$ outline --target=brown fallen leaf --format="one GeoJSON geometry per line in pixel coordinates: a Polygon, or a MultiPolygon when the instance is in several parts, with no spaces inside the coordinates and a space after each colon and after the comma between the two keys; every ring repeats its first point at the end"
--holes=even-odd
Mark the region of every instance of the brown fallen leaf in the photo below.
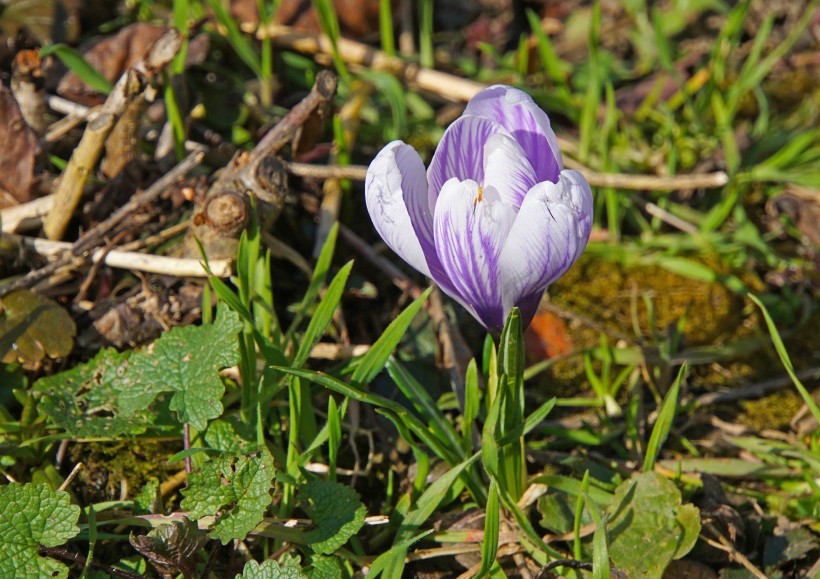
{"type": "MultiPolygon", "coordinates": [[[[359,37],[379,31],[379,0],[333,0],[333,5],[339,20],[340,31],[344,36],[359,37]]],[[[307,32],[317,33],[321,31],[320,25],[311,0],[283,0],[277,10],[275,19],[277,23],[294,27],[307,32]]],[[[243,30],[252,32],[259,26],[258,0],[231,0],[230,5],[231,14],[240,24],[243,30]]],[[[393,2],[395,11],[398,2],[393,2]]]]}
{"type": "Polygon", "coordinates": [[[531,324],[524,333],[525,344],[527,355],[533,359],[542,360],[566,354],[573,349],[573,345],[564,322],[558,315],[549,311],[540,311],[534,317],[531,324]]]}
{"type": "Polygon", "coordinates": [[[0,82],[0,208],[31,201],[39,157],[41,150],[36,134],[25,121],[16,100],[11,92],[0,82]]]}
{"type": "MultiPolygon", "coordinates": [[[[81,47],[80,51],[91,66],[113,84],[127,70],[136,65],[159,38],[168,31],[168,27],[139,22],[125,27],[113,36],[93,40],[81,47]]],[[[87,85],[73,72],[69,71],[58,81],[57,92],[62,96],[89,105],[95,105],[102,102],[103,96],[87,85]]],[[[209,42],[206,35],[198,35],[190,40],[186,62],[186,66],[202,62],[207,54],[209,42]]]]}
{"type": "Polygon", "coordinates": [[[54,301],[28,290],[18,290],[5,295],[0,301],[0,357],[4,363],[20,362],[25,368],[35,368],[45,357],[56,358],[68,355],[73,347],[77,327],[70,315],[54,301]]]}

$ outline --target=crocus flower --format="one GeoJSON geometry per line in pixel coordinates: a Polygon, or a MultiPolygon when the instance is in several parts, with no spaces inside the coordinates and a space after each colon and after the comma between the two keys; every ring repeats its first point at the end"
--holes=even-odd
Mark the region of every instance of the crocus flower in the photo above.
{"type": "Polygon", "coordinates": [[[389,143],[376,157],[368,168],[365,186],[367,208],[375,228],[388,246],[409,264],[432,279],[489,330],[500,331],[512,307],[519,307],[524,324],[529,324],[548,285],[565,273],[583,251],[589,236],[593,211],[590,187],[581,173],[565,169],[547,114],[524,91],[497,84],[483,90],[471,99],[462,116],[447,129],[426,172],[419,154],[402,140],[389,143]]]}

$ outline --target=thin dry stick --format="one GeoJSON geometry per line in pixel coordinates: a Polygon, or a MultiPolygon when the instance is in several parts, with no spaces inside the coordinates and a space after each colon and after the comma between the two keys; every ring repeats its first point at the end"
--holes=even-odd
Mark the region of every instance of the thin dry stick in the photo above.
{"type": "Polygon", "coordinates": [[[188,155],[177,165],[160,178],[145,190],[132,196],[127,203],[105,220],[88,229],[73,245],[73,250],[75,254],[85,251],[96,244],[102,237],[138,209],[152,202],[177,181],[185,176],[193,169],[200,164],[204,156],[204,149],[200,147],[188,155]]]}
{"type": "Polygon", "coordinates": [[[79,144],[72,154],[68,165],[64,170],[54,197],[52,207],[45,220],[44,230],[48,238],[54,240],[61,239],[74,212],[81,199],[85,185],[95,166],[103,149],[105,140],[114,124],[115,118],[113,114],[104,113],[89,123],[79,144]]]}
{"type": "MultiPolygon", "coordinates": [[[[718,188],[728,183],[728,176],[721,172],[663,177],[651,175],[619,174],[615,173],[598,173],[569,159],[565,159],[566,166],[577,170],[583,174],[591,186],[606,187],[640,191],[671,191],[702,188],[718,188]]],[[[293,175],[320,179],[343,178],[360,181],[365,181],[368,166],[360,165],[337,166],[333,165],[316,165],[305,163],[287,163],[286,167],[293,175]]],[[[680,219],[680,223],[669,223],[681,228],[694,227],[680,219]]]]}
{"type": "MultiPolygon", "coordinates": [[[[700,407],[722,403],[761,397],[775,390],[787,387],[793,383],[789,376],[781,376],[744,387],[722,392],[712,392],[701,395],[695,401],[695,406],[700,407]]],[[[797,377],[801,380],[806,380],[820,375],[820,367],[813,367],[797,373],[797,377]]]]}
{"type": "MultiPolygon", "coordinates": [[[[117,250],[97,249],[88,256],[92,263],[100,261],[111,267],[179,277],[206,277],[210,275],[205,269],[201,261],[197,259],[187,258],[178,258],[117,250]]],[[[71,255],[72,243],[19,236],[15,236],[27,248],[43,256],[71,255]]],[[[218,277],[229,277],[232,272],[232,259],[216,259],[209,262],[212,274],[218,277]]],[[[65,261],[59,257],[56,269],[50,271],[48,275],[57,269],[71,265],[71,259],[65,261]]],[[[74,256],[78,266],[84,262],[83,258],[74,256]]]]}
{"type": "Polygon", "coordinates": [[[16,233],[38,228],[41,225],[43,216],[47,215],[54,203],[54,195],[52,194],[25,203],[0,210],[0,220],[2,220],[2,233],[16,233]]]}
{"type": "MultiPolygon", "coordinates": [[[[371,69],[390,71],[400,76],[408,83],[426,91],[434,93],[448,100],[461,101],[465,102],[488,85],[431,69],[422,68],[416,64],[406,62],[362,43],[339,37],[337,45],[340,56],[348,63],[365,66],[371,69]]],[[[309,54],[331,55],[333,51],[331,40],[326,36],[310,34],[288,27],[274,24],[264,28],[260,28],[257,37],[270,37],[277,46],[309,54]]]]}
{"type": "Polygon", "coordinates": [[[84,186],[98,160],[106,138],[113,127],[116,119],[125,109],[130,100],[142,92],[145,79],[155,74],[172,60],[182,46],[182,37],[178,31],[170,30],[157,40],[146,57],[135,66],[122,75],[103,105],[99,116],[89,123],[79,145],[72,155],[61,179],[54,204],[44,223],[44,229],[49,239],[60,239],[64,233],[68,223],[81,198],[84,186]]]}
{"type": "Polygon", "coordinates": [[[79,462],[74,466],[72,470],[58,489],[60,491],[65,491],[79,472],[83,467],[83,463],[79,462]]]}
{"type": "Polygon", "coordinates": [[[707,522],[703,526],[717,537],[717,541],[703,534],[699,535],[703,539],[710,545],[729,554],[732,559],[739,563],[758,579],[767,579],[767,576],[762,572],[738,550],[733,546],[731,542],[716,529],[712,524],[707,522]]]}

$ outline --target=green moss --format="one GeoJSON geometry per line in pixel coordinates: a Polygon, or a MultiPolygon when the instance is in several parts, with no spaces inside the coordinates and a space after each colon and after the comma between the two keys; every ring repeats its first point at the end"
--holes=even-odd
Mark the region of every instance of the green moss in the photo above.
{"type": "Polygon", "coordinates": [[[789,389],[755,400],[741,401],[740,406],[740,411],[736,418],[737,422],[758,430],[787,428],[792,420],[803,404],[803,400],[796,391],[789,389]]]}
{"type": "Polygon", "coordinates": [[[654,332],[665,332],[667,327],[686,315],[687,321],[685,329],[687,347],[714,344],[737,336],[744,321],[743,300],[719,283],[704,283],[680,276],[658,266],[626,267],[622,264],[591,256],[583,256],[570,272],[550,288],[550,301],[560,307],[587,317],[621,334],[636,335],[633,328],[637,325],[642,335],[647,336],[654,332]],[[654,303],[656,327],[651,329],[645,295],[654,303]]]}
{"type": "Polygon", "coordinates": [[[135,496],[149,479],[162,478],[166,475],[179,470],[179,465],[169,465],[166,458],[182,449],[177,441],[168,442],[135,439],[122,442],[111,443],[103,442],[77,444],[73,446],[70,455],[73,462],[82,462],[84,466],[75,480],[74,490],[85,499],[86,503],[120,499],[124,487],[127,489],[127,496],[135,496]]]}
{"type": "MultiPolygon", "coordinates": [[[[666,336],[669,328],[685,316],[683,347],[718,346],[753,334],[758,319],[751,308],[745,308],[744,300],[721,284],[696,281],[679,275],[658,266],[632,266],[586,253],[566,275],[550,288],[548,301],[569,314],[568,326],[571,338],[577,348],[593,347],[599,344],[601,330],[607,333],[613,346],[623,337],[632,345],[642,342],[650,347],[655,341],[653,336],[666,336]],[[652,301],[655,323],[653,328],[645,298],[652,301]]],[[[549,386],[549,395],[576,395],[586,384],[582,358],[576,357],[555,365],[545,381],[549,386]]],[[[702,374],[707,383],[707,388],[724,386],[730,376],[718,373],[704,366],[702,374]]],[[[731,378],[755,374],[758,369],[741,362],[733,369],[731,378]]],[[[710,263],[715,270],[725,269],[717,263],[710,263]]],[[[743,280],[752,285],[756,280],[743,280]]]]}

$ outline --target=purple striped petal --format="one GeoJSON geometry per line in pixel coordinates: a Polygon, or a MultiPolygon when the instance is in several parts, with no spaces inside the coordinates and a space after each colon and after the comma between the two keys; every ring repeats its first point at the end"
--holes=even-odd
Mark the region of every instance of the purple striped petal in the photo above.
{"type": "Polygon", "coordinates": [[[498,192],[504,203],[518,210],[527,193],[537,182],[534,172],[521,147],[511,137],[500,134],[494,134],[489,137],[484,150],[484,183],[485,191],[491,188],[498,192]]]}
{"type": "Polygon", "coordinates": [[[376,157],[368,168],[365,184],[366,205],[372,221],[378,233],[391,249],[413,267],[428,276],[432,276],[428,260],[431,255],[437,267],[438,261],[434,247],[432,231],[432,219],[427,202],[427,181],[423,161],[414,149],[400,141],[394,141],[387,145],[376,157]]]}
{"type": "Polygon", "coordinates": [[[561,154],[547,114],[537,105],[527,93],[508,86],[494,85],[476,94],[469,102],[462,118],[472,115],[492,120],[505,128],[522,147],[535,172],[538,181],[546,181],[557,182],[559,174],[563,167],[561,154]]]}
{"type": "Polygon", "coordinates": [[[428,194],[431,211],[435,212],[436,201],[444,184],[453,177],[461,181],[470,179],[482,185],[484,180],[484,149],[487,141],[491,135],[499,133],[509,135],[504,128],[489,119],[463,116],[456,120],[445,132],[435,152],[427,173],[429,186],[428,194]]]}
{"type": "Polygon", "coordinates": [[[443,288],[449,294],[460,302],[488,329],[502,329],[504,322],[504,314],[499,259],[503,247],[515,219],[515,211],[503,202],[497,192],[486,189],[482,191],[474,180],[461,181],[452,179],[445,183],[439,195],[434,216],[434,233],[437,252],[442,266],[452,284],[451,289],[443,288]]]}
{"type": "Polygon", "coordinates": [[[521,207],[500,257],[500,267],[503,284],[503,298],[504,310],[508,311],[514,306],[520,306],[525,324],[529,322],[536,310],[542,294],[549,284],[565,273],[577,259],[585,247],[590,233],[593,208],[591,191],[584,177],[576,171],[561,171],[558,183],[544,182],[538,184],[528,193],[521,207]]]}

